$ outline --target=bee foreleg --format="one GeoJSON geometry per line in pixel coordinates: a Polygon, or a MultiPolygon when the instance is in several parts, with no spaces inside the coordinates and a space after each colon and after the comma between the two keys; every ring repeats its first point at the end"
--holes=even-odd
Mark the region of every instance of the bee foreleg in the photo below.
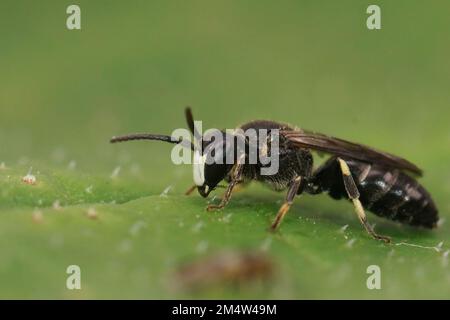
{"type": "Polygon", "coordinates": [[[290,208],[293,202],[294,197],[296,196],[302,180],[300,176],[296,176],[292,182],[288,190],[288,192],[285,201],[282,206],[281,206],[273,223],[270,227],[271,231],[275,231],[290,208]]]}
{"type": "Polygon", "coordinates": [[[207,207],[207,211],[212,211],[217,209],[221,209],[225,207],[231,198],[232,193],[235,186],[241,182],[243,168],[244,164],[239,161],[234,166],[231,172],[231,180],[219,205],[208,205],[207,207]]]}
{"type": "Polygon", "coordinates": [[[197,185],[193,184],[195,185],[191,186],[189,189],[188,188],[184,194],[187,196],[191,195],[193,191],[197,188],[197,185]]]}
{"type": "Polygon", "coordinates": [[[359,199],[360,195],[358,189],[347,164],[343,159],[337,158],[339,163],[343,178],[345,188],[348,196],[353,203],[356,213],[360,221],[368,233],[374,238],[378,240],[381,240],[387,243],[391,242],[389,237],[376,234],[375,232],[368,222],[364,209],[359,199]]]}

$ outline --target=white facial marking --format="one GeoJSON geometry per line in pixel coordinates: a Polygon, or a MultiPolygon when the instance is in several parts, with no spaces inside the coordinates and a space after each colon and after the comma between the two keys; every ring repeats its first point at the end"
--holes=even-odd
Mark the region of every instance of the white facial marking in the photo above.
{"type": "Polygon", "coordinates": [[[194,153],[193,170],[193,176],[194,182],[197,186],[201,186],[203,185],[205,181],[204,174],[205,163],[206,159],[206,155],[201,155],[199,151],[195,151],[194,153]]]}

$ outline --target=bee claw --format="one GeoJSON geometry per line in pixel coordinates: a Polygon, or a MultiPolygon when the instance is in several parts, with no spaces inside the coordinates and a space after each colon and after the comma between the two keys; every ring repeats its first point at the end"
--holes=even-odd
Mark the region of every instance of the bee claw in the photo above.
{"type": "Polygon", "coordinates": [[[207,211],[209,212],[222,209],[222,207],[217,205],[208,205],[206,208],[207,211]]]}
{"type": "Polygon", "coordinates": [[[384,241],[382,242],[389,244],[387,243],[391,243],[391,238],[386,236],[378,236],[378,240],[384,241]]]}

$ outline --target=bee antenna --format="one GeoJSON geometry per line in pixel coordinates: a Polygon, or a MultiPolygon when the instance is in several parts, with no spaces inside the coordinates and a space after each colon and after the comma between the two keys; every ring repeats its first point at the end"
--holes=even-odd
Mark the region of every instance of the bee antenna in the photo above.
{"type": "Polygon", "coordinates": [[[191,108],[188,105],[185,109],[185,115],[188,126],[189,129],[197,142],[202,140],[202,135],[200,134],[195,126],[194,119],[191,108]]]}
{"type": "Polygon", "coordinates": [[[188,105],[185,109],[185,115],[188,127],[192,134],[194,134],[195,130],[194,120],[191,108],[188,105]]]}
{"type": "Polygon", "coordinates": [[[138,133],[134,134],[130,134],[121,136],[115,136],[110,139],[110,142],[113,143],[123,142],[135,140],[154,140],[183,145],[183,146],[192,149],[190,150],[194,150],[194,146],[193,145],[190,141],[177,139],[167,135],[163,135],[146,133],[138,133]]]}

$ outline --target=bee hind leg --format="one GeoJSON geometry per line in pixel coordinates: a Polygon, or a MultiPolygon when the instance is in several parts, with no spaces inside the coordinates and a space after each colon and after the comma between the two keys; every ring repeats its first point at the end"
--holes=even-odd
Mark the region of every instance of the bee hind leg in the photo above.
{"type": "Polygon", "coordinates": [[[366,230],[373,238],[389,243],[392,242],[390,238],[385,236],[379,235],[375,232],[368,222],[364,209],[359,199],[360,195],[358,189],[347,164],[343,159],[337,158],[343,178],[345,188],[348,196],[353,203],[356,213],[360,221],[366,230]]]}

